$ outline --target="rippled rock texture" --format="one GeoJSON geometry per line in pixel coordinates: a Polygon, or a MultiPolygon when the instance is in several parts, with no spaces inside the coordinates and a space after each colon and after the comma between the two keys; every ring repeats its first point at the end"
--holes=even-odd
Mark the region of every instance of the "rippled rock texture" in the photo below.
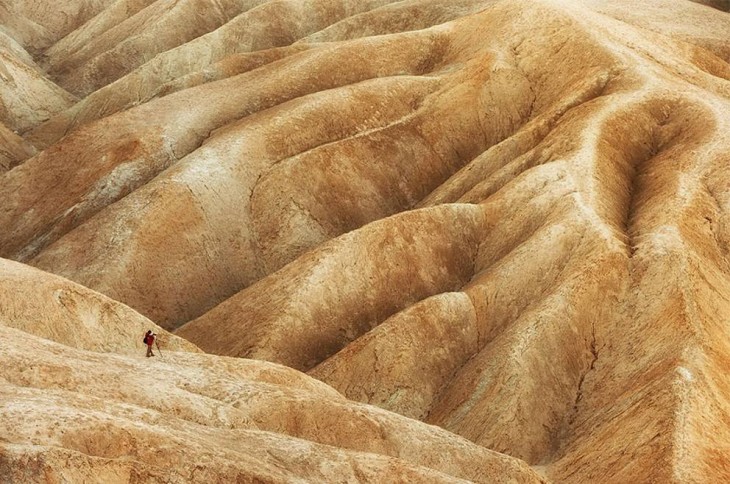
{"type": "Polygon", "coordinates": [[[595,0],[65,0],[0,0],[0,256],[0,316],[2,345],[0,478],[22,483],[48,475],[73,481],[103,474],[109,482],[245,480],[444,481],[458,479],[491,482],[722,482],[730,480],[730,382],[730,81],[730,16],[727,2],[595,0]],[[156,327],[164,344],[163,358],[141,359],[143,329],[156,327]]]}

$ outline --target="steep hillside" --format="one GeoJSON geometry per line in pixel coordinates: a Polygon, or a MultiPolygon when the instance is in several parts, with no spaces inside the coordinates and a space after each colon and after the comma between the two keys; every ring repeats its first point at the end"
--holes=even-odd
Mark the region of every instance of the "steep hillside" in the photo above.
{"type": "Polygon", "coordinates": [[[148,319],[122,304],[107,297],[60,277],[40,271],[26,265],[0,258],[0,325],[12,327],[43,338],[50,339],[71,347],[100,352],[111,352],[121,354],[143,354],[145,347],[142,336],[149,330],[155,331],[166,350],[200,352],[194,345],[183,339],[168,333],[148,319]]]}
{"type": "Polygon", "coordinates": [[[20,408],[51,415],[37,432],[30,423],[13,430],[2,451],[11,480],[34,479],[74,456],[64,479],[82,479],[86,472],[109,472],[110,480],[149,479],[377,480],[386,473],[396,480],[536,481],[544,476],[557,482],[722,482],[730,480],[730,393],[724,373],[730,354],[726,323],[730,313],[730,18],[726,2],[594,0],[217,0],[76,0],[65,3],[59,16],[47,0],[0,1],[0,228],[0,258],[0,283],[0,314],[7,367],[29,366],[13,352],[29,346],[48,364],[71,369],[54,377],[49,395],[43,375],[12,372],[0,381],[8,419],[20,408]],[[148,368],[160,372],[160,395],[170,395],[206,379],[205,401],[186,396],[163,408],[120,380],[118,393],[99,394],[70,374],[85,368],[104,381],[148,368]],[[139,332],[158,323],[169,358],[143,361],[139,332]],[[124,459],[132,455],[175,469],[159,476],[124,459]],[[75,422],[74,438],[68,441],[51,429],[58,418],[75,422]],[[212,463],[199,474],[179,457],[189,451],[212,463]],[[304,387],[256,379],[271,367],[304,387]],[[109,432],[85,433],[85,412],[91,409],[109,432]],[[133,454],[157,445],[170,449],[171,455],[133,454]],[[110,446],[107,435],[125,435],[126,448],[110,446]],[[418,440],[426,446],[410,455],[407,447],[418,440]],[[136,423],[143,413],[154,429],[136,423]],[[255,462],[263,474],[247,474],[255,462]]]}

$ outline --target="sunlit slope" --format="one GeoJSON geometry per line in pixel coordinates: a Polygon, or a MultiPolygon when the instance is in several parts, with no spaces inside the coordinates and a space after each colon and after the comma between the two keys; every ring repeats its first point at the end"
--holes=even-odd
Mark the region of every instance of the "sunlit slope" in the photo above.
{"type": "MultiPolygon", "coordinates": [[[[478,445],[522,459],[558,482],[720,482],[730,479],[726,425],[730,411],[724,373],[730,354],[727,342],[730,173],[730,15],[724,2],[590,0],[222,1],[213,10],[201,1],[69,1],[67,18],[39,22],[42,2],[20,1],[0,8],[5,35],[0,42],[12,78],[28,82],[3,85],[0,145],[0,254],[68,279],[134,313],[135,321],[152,321],[212,354],[267,360],[304,371],[350,398],[438,426],[478,445]]],[[[426,464],[439,472],[471,480],[470,475],[426,464]]]]}

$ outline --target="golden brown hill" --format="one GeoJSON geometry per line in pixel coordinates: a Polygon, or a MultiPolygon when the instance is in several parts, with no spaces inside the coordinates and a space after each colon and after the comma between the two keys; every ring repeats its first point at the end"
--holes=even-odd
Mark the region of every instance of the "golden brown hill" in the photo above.
{"type": "Polygon", "coordinates": [[[143,336],[147,330],[152,330],[159,336],[159,340],[168,350],[200,352],[194,345],[183,339],[170,334],[127,306],[65,279],[16,262],[0,258],[0,325],[12,327],[40,337],[50,339],[71,347],[94,351],[144,355],[143,336]]]}
{"type": "Polygon", "coordinates": [[[0,122],[7,128],[17,133],[27,131],[74,104],[74,97],[53,83],[43,74],[38,66],[27,58],[27,53],[15,43],[4,45],[0,44],[0,122]]]}
{"type": "MultiPolygon", "coordinates": [[[[241,452],[219,451],[210,461],[229,469],[199,479],[254,478],[238,471],[258,461],[269,479],[374,480],[385,471],[397,480],[536,478],[520,461],[484,453],[484,447],[520,459],[558,482],[722,482],[730,480],[730,438],[723,429],[730,416],[730,392],[724,374],[730,354],[724,322],[730,314],[728,206],[730,199],[730,17],[723,2],[595,0],[387,0],[219,1],[215,9],[198,0],[74,0],[63,19],[39,20],[47,1],[22,1],[0,7],[0,48],[36,85],[32,102],[21,89],[3,88],[2,99],[16,100],[1,121],[9,128],[0,155],[0,254],[83,285],[78,305],[111,305],[140,327],[149,319],[219,357],[176,354],[161,364],[190,377],[194,367],[233,365],[231,357],[256,358],[287,365],[319,400],[301,410],[292,403],[312,396],[258,402],[277,410],[260,430],[286,436],[206,429],[191,446],[194,452],[248,439],[241,452]],[[347,427],[348,420],[327,405],[398,421],[392,432],[441,428],[428,451],[404,459],[404,441],[385,445],[375,435],[324,431],[312,415],[324,413],[347,427]],[[445,454],[467,446],[475,459],[448,463],[431,460],[442,444],[445,454]],[[315,475],[297,464],[306,458],[337,467],[315,475]],[[347,397],[385,410],[349,402],[294,370],[305,371],[347,397]],[[480,474],[475,462],[492,457],[508,465],[480,474]],[[399,462],[355,456],[353,451],[383,454],[399,462]],[[272,451],[282,466],[272,469],[262,448],[272,451]],[[298,448],[289,437],[317,442],[298,448]]],[[[114,459],[164,433],[171,449],[197,431],[175,420],[183,402],[156,418],[162,429],[132,431],[129,414],[110,406],[99,419],[135,438],[114,459]]],[[[6,395],[38,402],[35,413],[57,405],[75,419],[103,397],[59,378],[52,401],[36,394],[27,380],[15,379],[6,395]]],[[[9,343],[55,354],[69,369],[91,359],[100,378],[113,355],[85,354],[5,329],[9,343]]],[[[248,389],[210,390],[214,402],[190,404],[202,415],[214,415],[220,400],[255,413],[251,398],[242,404],[234,392],[268,393],[247,375],[248,389]]],[[[6,459],[15,470],[30,462],[30,426],[15,431],[6,459]]],[[[63,445],[61,454],[43,453],[50,469],[77,449],[45,430],[43,446],[63,445]]],[[[28,299],[39,314],[54,310],[50,287],[28,299]]],[[[121,321],[76,317],[61,327],[90,323],[115,332],[121,321]]],[[[116,459],[108,470],[123,480],[133,473],[116,459]]],[[[125,397],[116,402],[158,412],[159,407],[125,397]]],[[[140,361],[118,356],[125,372],[141,371],[140,361]]],[[[181,463],[179,479],[194,479],[193,471],[181,463]]],[[[7,261],[0,269],[8,273],[21,267],[7,261]]],[[[118,349],[132,333],[118,333],[118,349]]]]}
{"type": "Polygon", "coordinates": [[[114,3],[116,0],[66,0],[52,4],[47,2],[34,0],[3,0],[0,4],[0,23],[3,31],[31,52],[40,54],[51,47],[57,42],[114,3]]]}
{"type": "Polygon", "coordinates": [[[4,482],[88,481],[103,482],[212,482],[373,481],[384,476],[402,482],[482,482],[537,483],[543,481],[524,463],[481,447],[444,430],[367,405],[350,402],[329,387],[296,371],[273,364],[188,353],[167,352],[153,361],[128,356],[101,354],[74,349],[0,326],[0,361],[5,369],[0,390],[0,431],[0,478],[4,482]]]}
{"type": "Polygon", "coordinates": [[[36,149],[21,137],[0,123],[0,173],[3,173],[26,160],[36,153],[36,149]]]}

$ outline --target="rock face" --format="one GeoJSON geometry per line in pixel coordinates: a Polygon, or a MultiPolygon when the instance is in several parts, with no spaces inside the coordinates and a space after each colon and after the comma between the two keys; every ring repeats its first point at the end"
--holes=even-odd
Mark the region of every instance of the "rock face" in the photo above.
{"type": "Polygon", "coordinates": [[[144,354],[146,350],[142,339],[147,330],[153,330],[158,336],[159,342],[168,350],[200,352],[194,345],[183,339],[170,334],[143,316],[121,303],[65,279],[16,262],[0,258],[0,325],[11,327],[76,348],[100,352],[111,352],[121,354],[144,354]]]}
{"type": "Polygon", "coordinates": [[[542,480],[524,463],[481,447],[446,431],[371,406],[348,401],[333,389],[294,370],[269,363],[169,351],[155,361],[77,350],[15,330],[0,326],[0,360],[5,368],[0,393],[0,423],[3,439],[0,449],[0,477],[3,482],[91,481],[100,482],[220,482],[365,481],[387,476],[401,482],[503,482],[536,483],[542,480]]]}
{"type": "MultiPolygon", "coordinates": [[[[71,106],[75,98],[46,78],[34,62],[30,60],[26,51],[17,47],[16,43],[0,43],[0,120],[3,132],[9,129],[15,132],[24,132],[71,106]]],[[[9,144],[8,135],[2,133],[0,140],[4,145],[9,144]]],[[[27,158],[30,153],[26,153],[22,159],[27,158]]]]}
{"type": "Polygon", "coordinates": [[[0,173],[4,173],[36,153],[35,148],[29,143],[5,126],[0,124],[0,173]]]}
{"type": "Polygon", "coordinates": [[[270,1],[75,0],[59,5],[43,0],[0,1],[1,113],[0,149],[0,258],[0,287],[0,317],[4,365],[2,421],[22,422],[3,429],[0,477],[21,482],[48,474],[72,481],[103,473],[110,480],[360,480],[433,481],[454,479],[531,482],[541,479],[527,464],[555,482],[722,482],[730,480],[730,391],[724,373],[730,354],[725,320],[730,316],[730,16],[726,2],[594,0],[332,0],[270,1]],[[140,329],[158,324],[170,357],[141,361],[140,329]],[[117,393],[98,393],[85,374],[116,383],[117,393]],[[186,456],[192,452],[211,464],[198,470],[186,456]],[[158,375],[142,384],[132,378],[149,368],[158,375]],[[27,371],[35,359],[49,371],[27,371]]]}

